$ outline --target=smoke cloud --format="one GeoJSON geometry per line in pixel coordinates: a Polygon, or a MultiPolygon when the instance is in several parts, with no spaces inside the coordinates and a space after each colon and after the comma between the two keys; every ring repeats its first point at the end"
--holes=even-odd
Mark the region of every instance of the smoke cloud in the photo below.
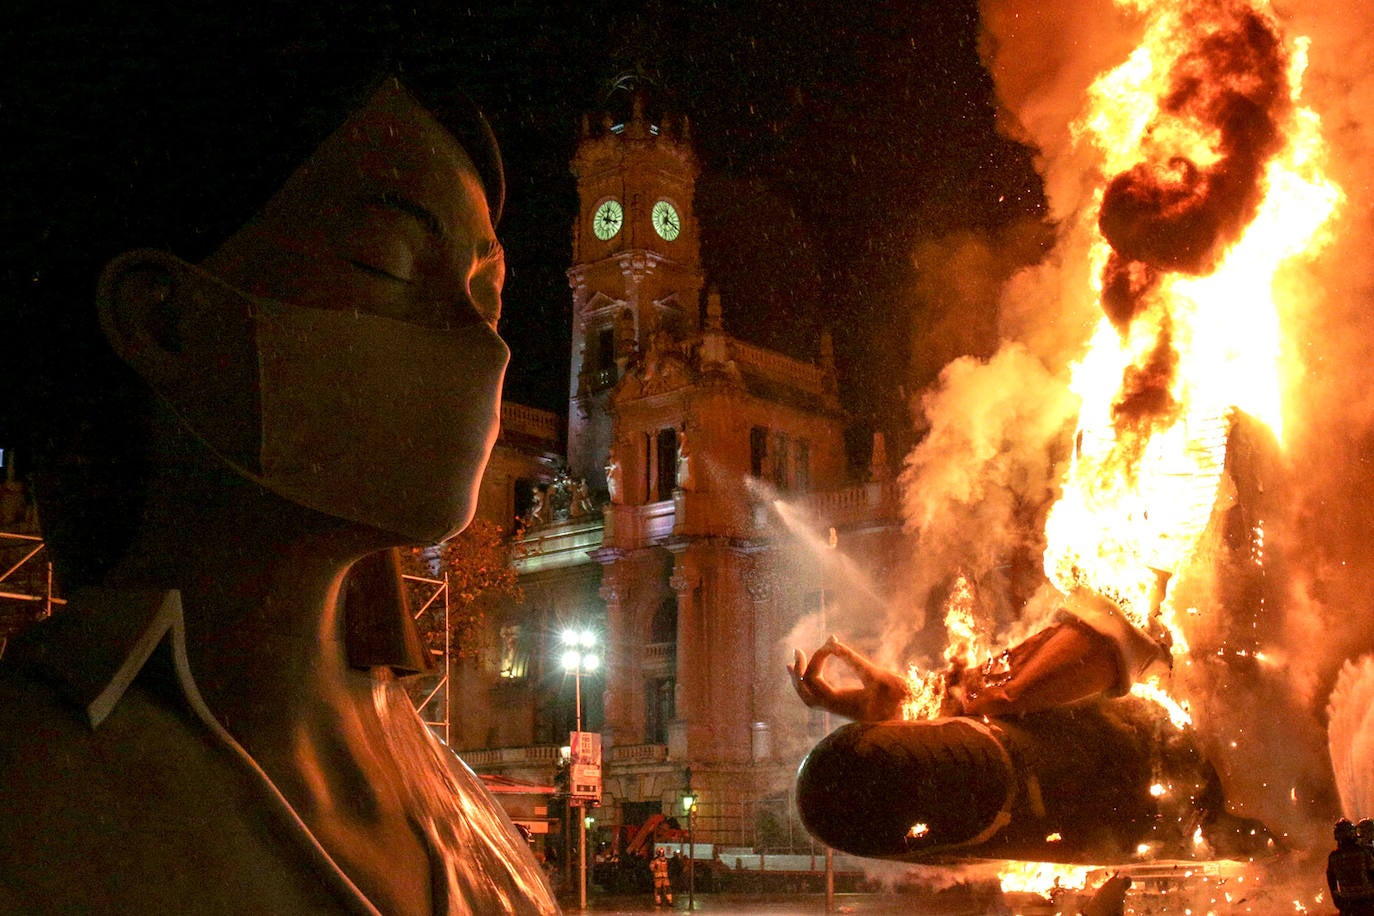
{"type": "Polygon", "coordinates": [[[1181,19],[1183,33],[1207,30],[1204,37],[1176,62],[1170,74],[1170,89],[1160,105],[1159,127],[1175,120],[1215,134],[1216,159],[1204,166],[1180,153],[1140,162],[1108,181],[1100,209],[1099,226],[1118,257],[1157,268],[1197,274],[1212,270],[1227,244],[1236,240],[1253,217],[1262,198],[1261,176],[1266,162],[1282,142],[1275,119],[1288,104],[1285,58],[1280,41],[1263,18],[1239,6],[1226,7],[1222,27],[1213,28],[1214,4],[1204,4],[1181,19]]]}
{"type": "MultiPolygon", "coordinates": [[[[971,581],[982,604],[981,615],[1005,625],[1015,620],[1038,579],[1039,558],[1043,551],[1044,510],[1048,506],[1066,449],[1061,448],[1076,416],[1077,403],[1060,380],[1024,346],[1011,342],[987,360],[967,356],[950,363],[922,399],[919,410],[929,430],[906,460],[902,483],[907,531],[914,535],[913,549],[919,556],[908,585],[914,606],[923,607],[942,596],[952,575],[962,574],[971,581]]],[[[881,644],[885,647],[906,646],[912,624],[909,618],[894,619],[881,644]]]]}

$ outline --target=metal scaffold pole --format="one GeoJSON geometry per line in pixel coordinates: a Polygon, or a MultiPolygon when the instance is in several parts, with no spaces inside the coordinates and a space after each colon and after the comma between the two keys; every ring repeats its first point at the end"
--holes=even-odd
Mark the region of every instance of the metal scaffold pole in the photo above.
{"type": "MultiPolygon", "coordinates": [[[[416,706],[416,710],[428,727],[441,729],[442,738],[446,745],[451,744],[451,678],[450,661],[451,657],[450,602],[448,577],[446,572],[441,580],[407,574],[402,575],[404,581],[433,586],[433,591],[418,610],[411,615],[417,620],[442,597],[443,603],[444,635],[444,647],[442,651],[440,681],[416,706]],[[437,718],[432,711],[427,717],[426,711],[442,691],[442,716],[437,718]]],[[[435,654],[440,654],[438,650],[429,650],[435,654]]]]}

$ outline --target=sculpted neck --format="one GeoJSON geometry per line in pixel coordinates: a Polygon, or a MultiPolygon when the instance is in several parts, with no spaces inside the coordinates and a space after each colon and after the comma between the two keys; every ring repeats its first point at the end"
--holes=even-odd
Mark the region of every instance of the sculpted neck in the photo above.
{"type": "Polygon", "coordinates": [[[264,770],[329,854],[383,913],[430,913],[432,880],[426,849],[410,823],[402,779],[374,703],[375,674],[349,669],[338,598],[345,573],[360,556],[395,544],[390,536],[296,506],[235,473],[204,452],[190,463],[160,463],[149,482],[140,533],[105,585],[181,590],[189,666],[209,710],[264,770]]]}
{"type": "Polygon", "coordinates": [[[185,463],[164,462],[152,468],[139,533],[105,584],[117,587],[150,587],[180,590],[186,621],[187,650],[193,673],[209,705],[238,734],[233,722],[290,717],[342,690],[348,673],[338,602],[340,584],[350,565],[367,552],[388,546],[385,535],[296,506],[236,474],[203,451],[192,447],[185,463]]]}

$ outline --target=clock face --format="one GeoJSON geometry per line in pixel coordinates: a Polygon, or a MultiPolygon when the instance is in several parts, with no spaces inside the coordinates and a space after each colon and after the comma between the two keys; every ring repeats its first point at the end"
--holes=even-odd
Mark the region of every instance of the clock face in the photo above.
{"type": "Polygon", "coordinates": [[[608,199],[599,206],[593,217],[593,232],[600,240],[609,240],[619,232],[623,222],[623,209],[620,203],[614,199],[608,199]]]}
{"type": "Polygon", "coordinates": [[[680,233],[681,229],[679,214],[675,207],[667,200],[660,200],[652,207],[651,216],[653,225],[658,234],[667,241],[674,241],[680,233]]]}

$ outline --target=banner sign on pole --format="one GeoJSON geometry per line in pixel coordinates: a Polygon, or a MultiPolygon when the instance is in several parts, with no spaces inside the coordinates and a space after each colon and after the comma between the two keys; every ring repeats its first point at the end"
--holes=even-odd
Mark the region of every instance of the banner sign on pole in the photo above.
{"type": "Polygon", "coordinates": [[[602,791],[602,776],[601,769],[602,759],[601,736],[598,732],[575,732],[570,732],[570,800],[587,802],[593,805],[600,805],[602,791]]]}

